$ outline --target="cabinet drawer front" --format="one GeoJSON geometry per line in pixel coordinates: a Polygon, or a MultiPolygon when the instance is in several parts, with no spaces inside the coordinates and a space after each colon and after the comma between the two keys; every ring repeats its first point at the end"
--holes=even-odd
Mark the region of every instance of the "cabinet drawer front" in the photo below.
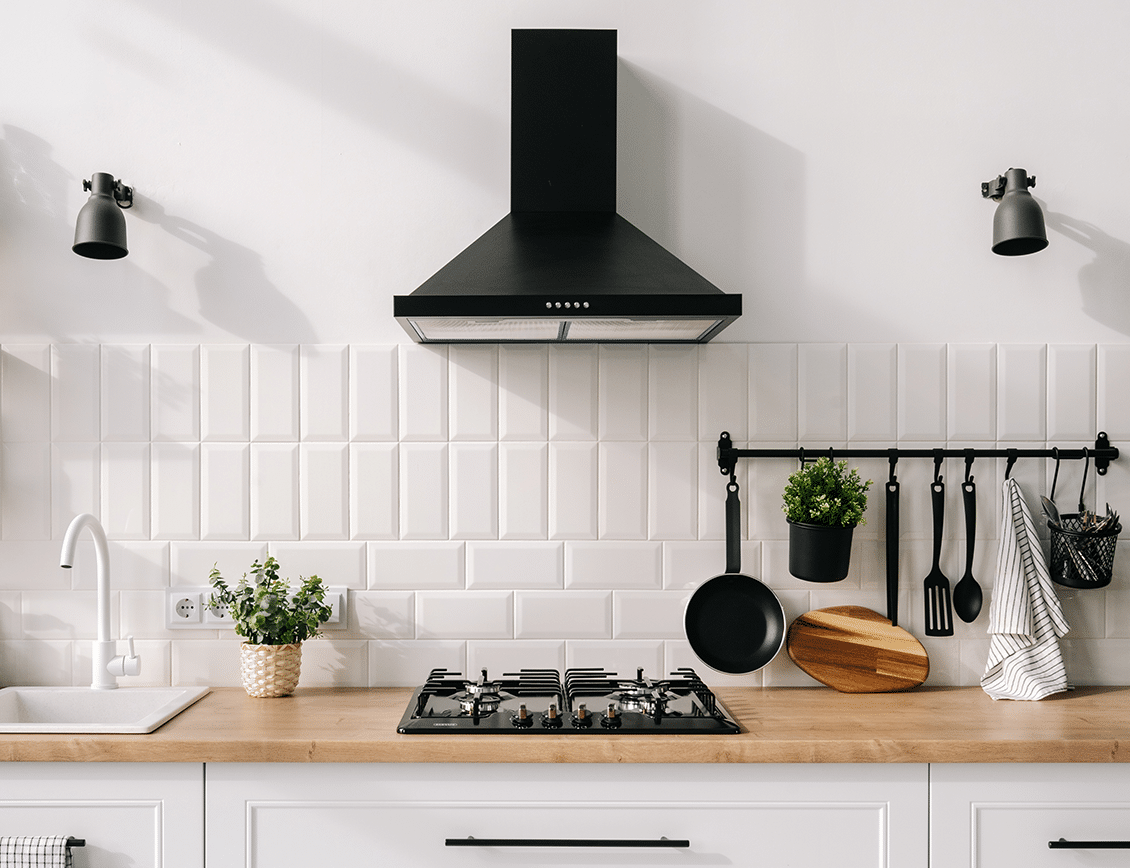
{"type": "Polygon", "coordinates": [[[249,847],[246,868],[304,868],[312,864],[356,865],[365,864],[413,865],[428,868],[500,865],[754,865],[841,866],[845,868],[884,865],[889,814],[887,803],[815,802],[800,804],[720,803],[623,803],[556,804],[524,802],[398,803],[269,802],[248,802],[249,847]],[[471,840],[492,839],[491,846],[475,846],[471,840]],[[689,847],[667,847],[672,840],[689,842],[689,847]]]}
{"type": "Polygon", "coordinates": [[[1130,866],[1130,804],[1115,805],[1083,802],[1019,803],[975,803],[971,804],[975,855],[973,866],[1022,865],[1029,868],[1093,865],[1130,866]],[[1052,849],[1048,842],[1058,842],[1062,838],[1071,846],[1052,849]],[[1110,844],[1122,844],[1122,849],[1110,849],[1110,844]]]}

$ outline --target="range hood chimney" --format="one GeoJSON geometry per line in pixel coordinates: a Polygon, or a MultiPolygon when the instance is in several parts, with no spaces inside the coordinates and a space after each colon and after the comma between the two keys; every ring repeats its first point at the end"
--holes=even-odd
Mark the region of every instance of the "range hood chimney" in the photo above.
{"type": "Polygon", "coordinates": [[[741,294],[726,294],[616,213],[616,121],[617,65],[616,30],[512,30],[511,212],[410,295],[394,297],[394,315],[412,338],[421,343],[510,342],[665,342],[698,343],[709,341],[741,314],[741,294]]]}

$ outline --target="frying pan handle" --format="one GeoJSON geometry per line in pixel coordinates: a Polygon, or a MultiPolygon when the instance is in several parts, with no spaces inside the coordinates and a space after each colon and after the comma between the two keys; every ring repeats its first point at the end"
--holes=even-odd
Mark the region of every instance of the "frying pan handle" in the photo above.
{"type": "Polygon", "coordinates": [[[739,488],[736,482],[732,481],[727,485],[726,512],[726,573],[741,573],[740,502],[738,495],[739,488]]]}

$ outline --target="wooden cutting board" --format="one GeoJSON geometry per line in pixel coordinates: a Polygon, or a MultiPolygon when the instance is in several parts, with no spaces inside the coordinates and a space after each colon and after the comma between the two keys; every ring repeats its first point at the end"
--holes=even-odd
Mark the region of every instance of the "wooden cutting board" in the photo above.
{"type": "Polygon", "coordinates": [[[872,610],[856,606],[840,606],[810,611],[793,622],[787,631],[786,646],[788,655],[803,671],[822,683],[844,693],[871,693],[909,690],[923,683],[929,674],[929,661],[925,649],[915,637],[872,610]]]}

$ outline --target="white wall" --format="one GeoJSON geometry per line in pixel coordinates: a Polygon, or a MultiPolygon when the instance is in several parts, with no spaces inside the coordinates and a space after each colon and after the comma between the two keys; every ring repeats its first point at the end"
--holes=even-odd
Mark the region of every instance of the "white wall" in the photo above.
{"type": "MultiPolygon", "coordinates": [[[[429,639],[428,587],[383,584],[373,567],[385,556],[454,551],[462,583],[435,593],[476,593],[469,566],[475,550],[559,552],[562,571],[588,538],[552,525],[553,457],[567,455],[591,471],[593,450],[645,450],[648,499],[642,536],[596,527],[597,550],[636,549],[661,559],[645,590],[602,582],[586,600],[607,619],[540,640],[546,653],[571,659],[568,643],[609,641],[630,656],[638,641],[663,665],[684,659],[661,614],[640,639],[617,618],[625,605],[678,607],[680,551],[705,564],[716,560],[720,499],[707,465],[717,429],[749,426],[748,439],[788,443],[1087,443],[1105,425],[1117,443],[1130,432],[1120,406],[1130,319],[1125,104],[1130,8],[1115,0],[1074,2],[625,2],[384,2],[51,0],[5,9],[6,50],[0,54],[0,325],[4,378],[0,396],[0,680],[84,681],[90,575],[61,578],[53,565],[67,516],[88,507],[108,523],[126,576],[114,624],[152,642],[153,680],[228,682],[228,651],[216,634],[173,639],[153,621],[164,586],[200,583],[177,567],[182,554],[230,547],[241,557],[274,547],[296,559],[362,558],[348,583],[371,599],[349,636],[324,645],[308,679],[375,685],[417,678],[425,641],[465,665],[521,639],[520,596],[569,587],[523,588],[519,567],[500,571],[479,602],[501,597],[508,624],[429,639]],[[545,351],[532,369],[506,367],[507,353],[416,349],[391,319],[391,297],[413,289],[508,210],[509,28],[544,26],[613,27],[620,31],[620,211],[728,291],[742,291],[747,314],[714,345],[681,355],[643,348],[648,392],[674,377],[697,415],[690,430],[671,434],[661,413],[635,434],[554,432],[553,359],[572,359],[586,372],[571,400],[596,415],[613,411],[590,364],[616,350],[545,351]],[[1014,259],[989,252],[993,205],[980,197],[979,184],[1018,164],[1036,176],[1052,245],[1038,255],[1014,259]],[[127,260],[94,263],[69,252],[84,177],[107,170],[136,187],[127,260]],[[349,351],[376,346],[398,364],[373,404],[339,404],[359,374],[348,362],[326,413],[348,427],[342,437],[301,427],[320,417],[300,383],[307,363],[331,378],[349,351]],[[239,366],[241,428],[209,433],[207,359],[212,352],[239,366]],[[374,503],[356,502],[358,468],[398,467],[417,452],[447,476],[422,489],[400,479],[372,487],[374,503]],[[382,400],[397,408],[448,406],[424,437],[412,429],[358,436],[357,413],[381,415],[382,400]],[[497,526],[461,525],[462,466],[491,481],[497,526]],[[468,437],[449,403],[471,381],[486,391],[491,432],[468,437]],[[254,475],[255,460],[273,454],[294,471],[281,501],[254,475]],[[789,377],[763,360],[782,347],[834,378],[789,377]],[[760,388],[784,403],[768,438],[750,414],[760,388]],[[528,451],[537,491],[515,496],[504,469],[528,451]],[[523,407],[546,431],[506,432],[507,408],[523,407]],[[883,393],[850,378],[869,369],[903,391],[883,393]],[[328,516],[303,499],[321,485],[339,505],[328,516]],[[663,503],[683,504],[679,528],[652,521],[663,503]],[[256,503],[283,507],[281,525],[257,524],[256,503]],[[539,523],[517,535],[503,527],[506,510],[539,523]],[[933,427],[905,429],[926,394],[933,427]],[[681,488],[664,501],[652,483],[673,473],[681,488]],[[228,490],[210,472],[222,466],[247,479],[228,490]],[[278,376],[256,391],[255,358],[278,376]],[[719,390],[708,385],[738,371],[746,384],[719,390]],[[416,510],[447,525],[417,532],[416,510]],[[1005,425],[1018,406],[1038,427],[1005,425]],[[395,530],[357,529],[396,514],[395,530]],[[426,389],[407,381],[423,358],[426,389]]],[[[1080,682],[1124,683],[1126,602],[1117,580],[1113,589],[1070,596],[1072,676],[1080,682]]],[[[864,536],[856,576],[834,593],[782,586],[790,611],[847,600],[882,609],[877,536],[864,536]]],[[[936,684],[975,682],[984,636],[968,632],[930,648],[936,684]]],[[[773,516],[783,469],[746,472],[753,515],[773,516]]],[[[784,525],[753,524],[751,561],[776,574],[784,525]]],[[[600,477],[573,511],[582,524],[623,486],[600,477]]],[[[911,571],[922,566],[923,515],[906,518],[911,571]]],[[[1120,462],[1101,494],[1126,509],[1120,462]]],[[[988,569],[996,534],[985,506],[982,562],[988,569]]],[[[765,683],[792,683],[797,671],[775,663],[765,683]]],[[[1047,489],[1042,467],[1024,481],[1030,495],[1047,489]]]]}
{"type": "Polygon", "coordinates": [[[1117,0],[951,0],[947,2],[765,2],[433,0],[429,3],[284,0],[173,2],[47,0],[6,9],[0,154],[0,327],[6,339],[399,342],[404,336],[390,318],[391,295],[410,291],[508,210],[509,29],[515,26],[617,27],[621,60],[621,203],[623,212],[725,289],[744,293],[748,314],[724,336],[727,341],[894,340],[1120,341],[1130,332],[1130,301],[1122,290],[1130,273],[1130,181],[1122,169],[1130,121],[1124,109],[1130,8],[1117,0]],[[85,262],[67,250],[82,196],[80,180],[106,170],[136,185],[138,201],[128,218],[132,255],[120,263],[85,262]],[[980,198],[980,183],[1018,164],[1037,176],[1052,245],[1039,255],[1011,260],[989,252],[993,204],[980,198]]]}

